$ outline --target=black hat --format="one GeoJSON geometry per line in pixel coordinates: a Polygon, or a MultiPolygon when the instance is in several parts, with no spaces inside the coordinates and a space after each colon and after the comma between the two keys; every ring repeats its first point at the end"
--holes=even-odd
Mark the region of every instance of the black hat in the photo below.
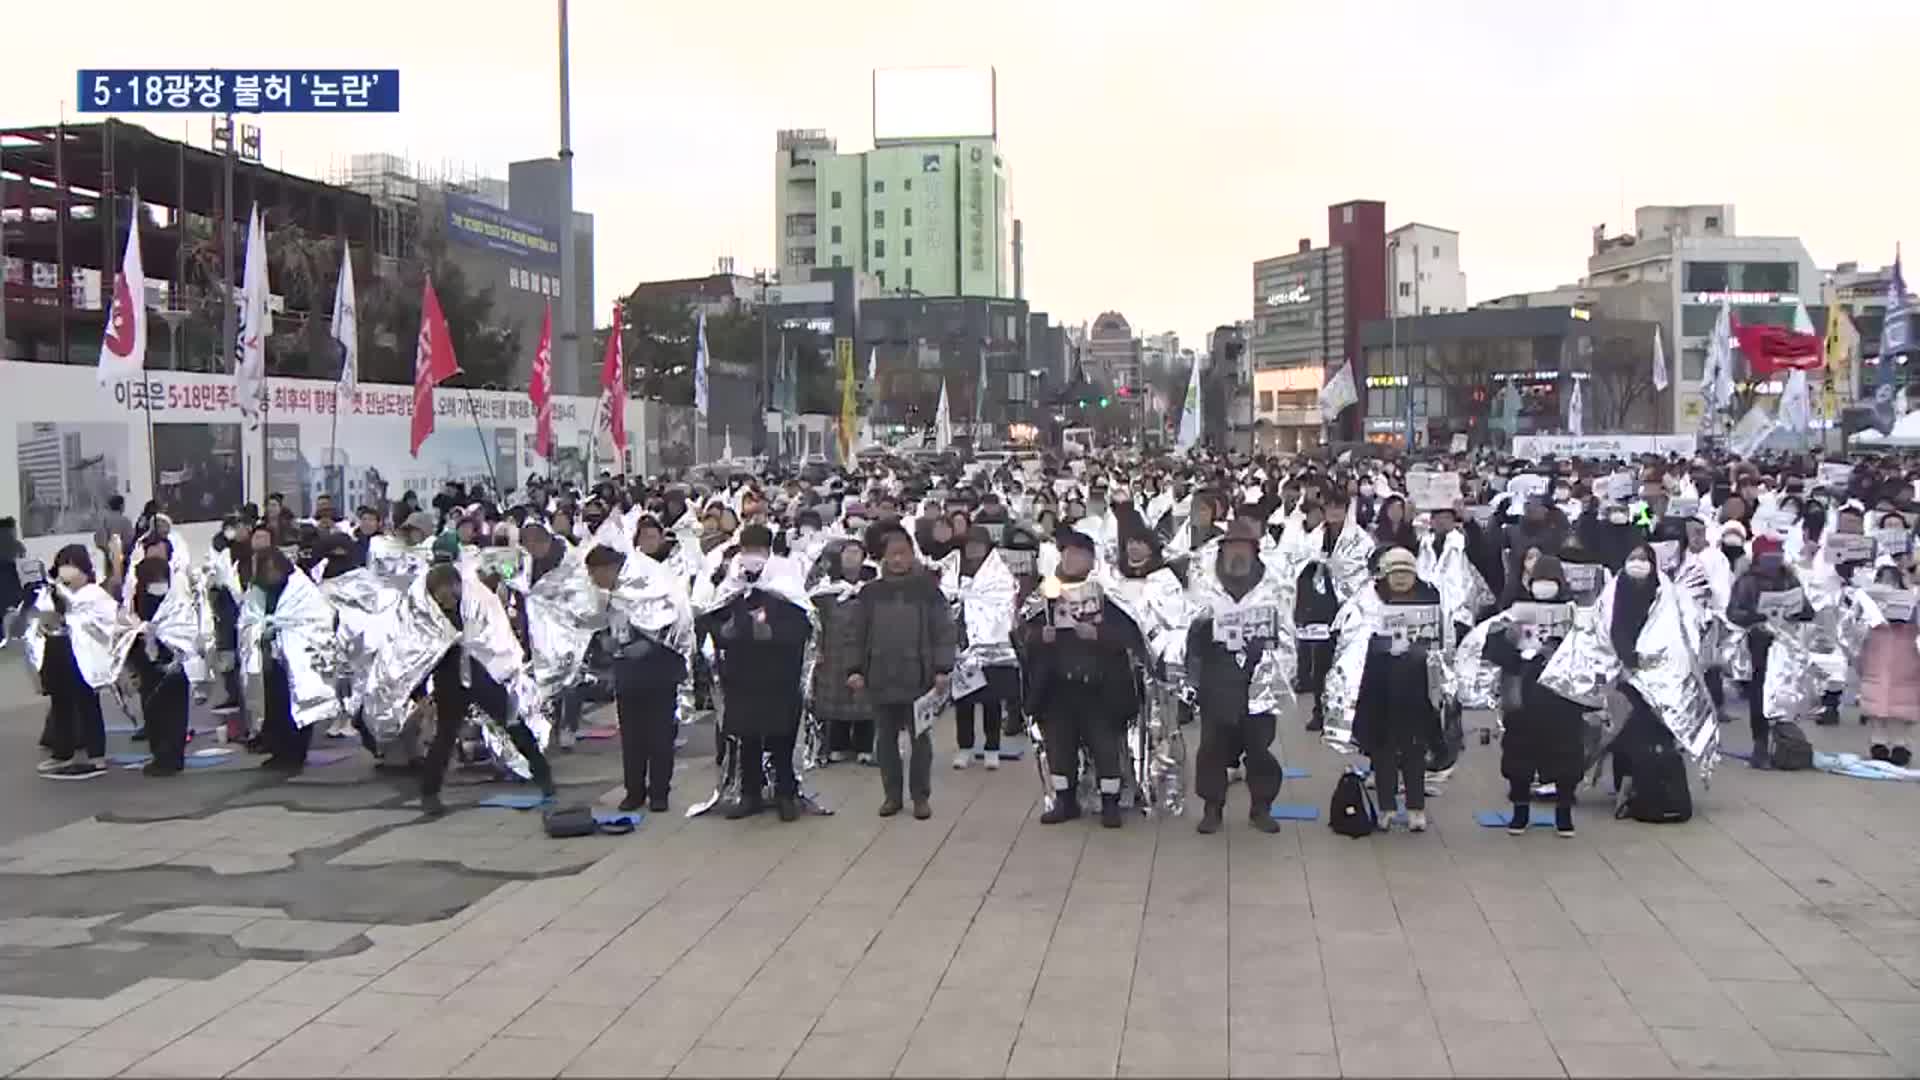
{"type": "Polygon", "coordinates": [[[1064,528],[1057,531],[1055,535],[1055,541],[1058,547],[1063,551],[1069,547],[1081,549],[1092,555],[1097,553],[1097,546],[1092,537],[1076,529],[1064,528]]]}
{"type": "Polygon", "coordinates": [[[739,536],[739,546],[743,548],[771,549],[773,540],[772,533],[765,525],[753,524],[742,529],[739,536]]]}

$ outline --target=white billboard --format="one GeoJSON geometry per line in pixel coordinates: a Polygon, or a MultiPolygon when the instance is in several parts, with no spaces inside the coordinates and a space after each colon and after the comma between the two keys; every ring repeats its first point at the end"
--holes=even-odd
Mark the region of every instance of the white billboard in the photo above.
{"type": "Polygon", "coordinates": [[[996,135],[996,72],[990,67],[875,68],[872,79],[873,138],[876,143],[901,139],[991,137],[996,135]]]}

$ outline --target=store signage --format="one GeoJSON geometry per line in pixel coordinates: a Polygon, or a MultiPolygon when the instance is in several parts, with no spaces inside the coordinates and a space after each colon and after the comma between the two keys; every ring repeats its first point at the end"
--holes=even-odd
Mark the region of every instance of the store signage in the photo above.
{"type": "Polygon", "coordinates": [[[1735,305],[1790,304],[1799,302],[1799,296],[1792,294],[1765,292],[1692,292],[1684,294],[1684,302],[1691,304],[1719,304],[1723,302],[1735,305]]]}
{"type": "Polygon", "coordinates": [[[1287,306],[1308,303],[1313,298],[1304,285],[1297,285],[1289,289],[1272,293],[1267,296],[1266,301],[1269,306],[1287,306]]]}

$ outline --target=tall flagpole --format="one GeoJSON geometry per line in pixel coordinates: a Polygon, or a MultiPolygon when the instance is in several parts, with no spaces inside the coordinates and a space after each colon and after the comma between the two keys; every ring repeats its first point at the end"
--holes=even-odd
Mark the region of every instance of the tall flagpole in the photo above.
{"type": "Polygon", "coordinates": [[[580,388],[579,344],[577,278],[575,262],[573,156],[570,135],[570,60],[568,0],[558,0],[559,122],[559,158],[561,165],[564,217],[560,223],[559,254],[561,262],[561,296],[559,332],[560,348],[553,350],[551,359],[550,388],[553,392],[577,393],[580,388]]]}

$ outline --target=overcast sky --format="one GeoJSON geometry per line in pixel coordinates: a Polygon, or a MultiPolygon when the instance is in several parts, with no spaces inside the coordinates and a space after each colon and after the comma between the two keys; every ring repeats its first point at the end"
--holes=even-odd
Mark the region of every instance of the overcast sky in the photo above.
{"type": "MultiPolygon", "coordinates": [[[[1025,220],[1027,295],[1034,306],[1072,323],[1117,308],[1142,332],[1173,329],[1194,344],[1213,325],[1251,316],[1251,261],[1325,239],[1325,206],[1356,197],[1386,200],[1390,228],[1411,219],[1459,230],[1471,300],[1576,280],[1596,223],[1621,228],[1639,203],[1734,202],[1740,233],[1801,235],[1818,264],[1889,262],[1896,241],[1920,234],[1907,64],[1920,22],[1920,3],[1874,0],[1822,8],[1763,0],[1570,3],[1517,0],[1084,2],[975,0],[968,3],[737,0],[720,6],[633,0],[574,0],[572,17],[577,205],[596,216],[596,294],[603,307],[638,280],[704,274],[729,253],[743,271],[772,263],[772,155],[777,128],[826,127],[847,151],[868,145],[872,67],[993,64],[999,71],[999,120],[1017,216],[1025,220]]],[[[229,0],[96,0],[79,8],[23,2],[5,18],[11,46],[0,70],[0,125],[71,119],[78,67],[364,67],[402,70],[402,113],[368,118],[265,117],[262,123],[267,162],[317,176],[355,151],[382,150],[505,176],[507,161],[555,153],[557,142],[556,5],[542,0],[329,0],[323,5],[236,4],[229,0]]],[[[158,132],[207,143],[206,118],[134,117],[158,132]]]]}

